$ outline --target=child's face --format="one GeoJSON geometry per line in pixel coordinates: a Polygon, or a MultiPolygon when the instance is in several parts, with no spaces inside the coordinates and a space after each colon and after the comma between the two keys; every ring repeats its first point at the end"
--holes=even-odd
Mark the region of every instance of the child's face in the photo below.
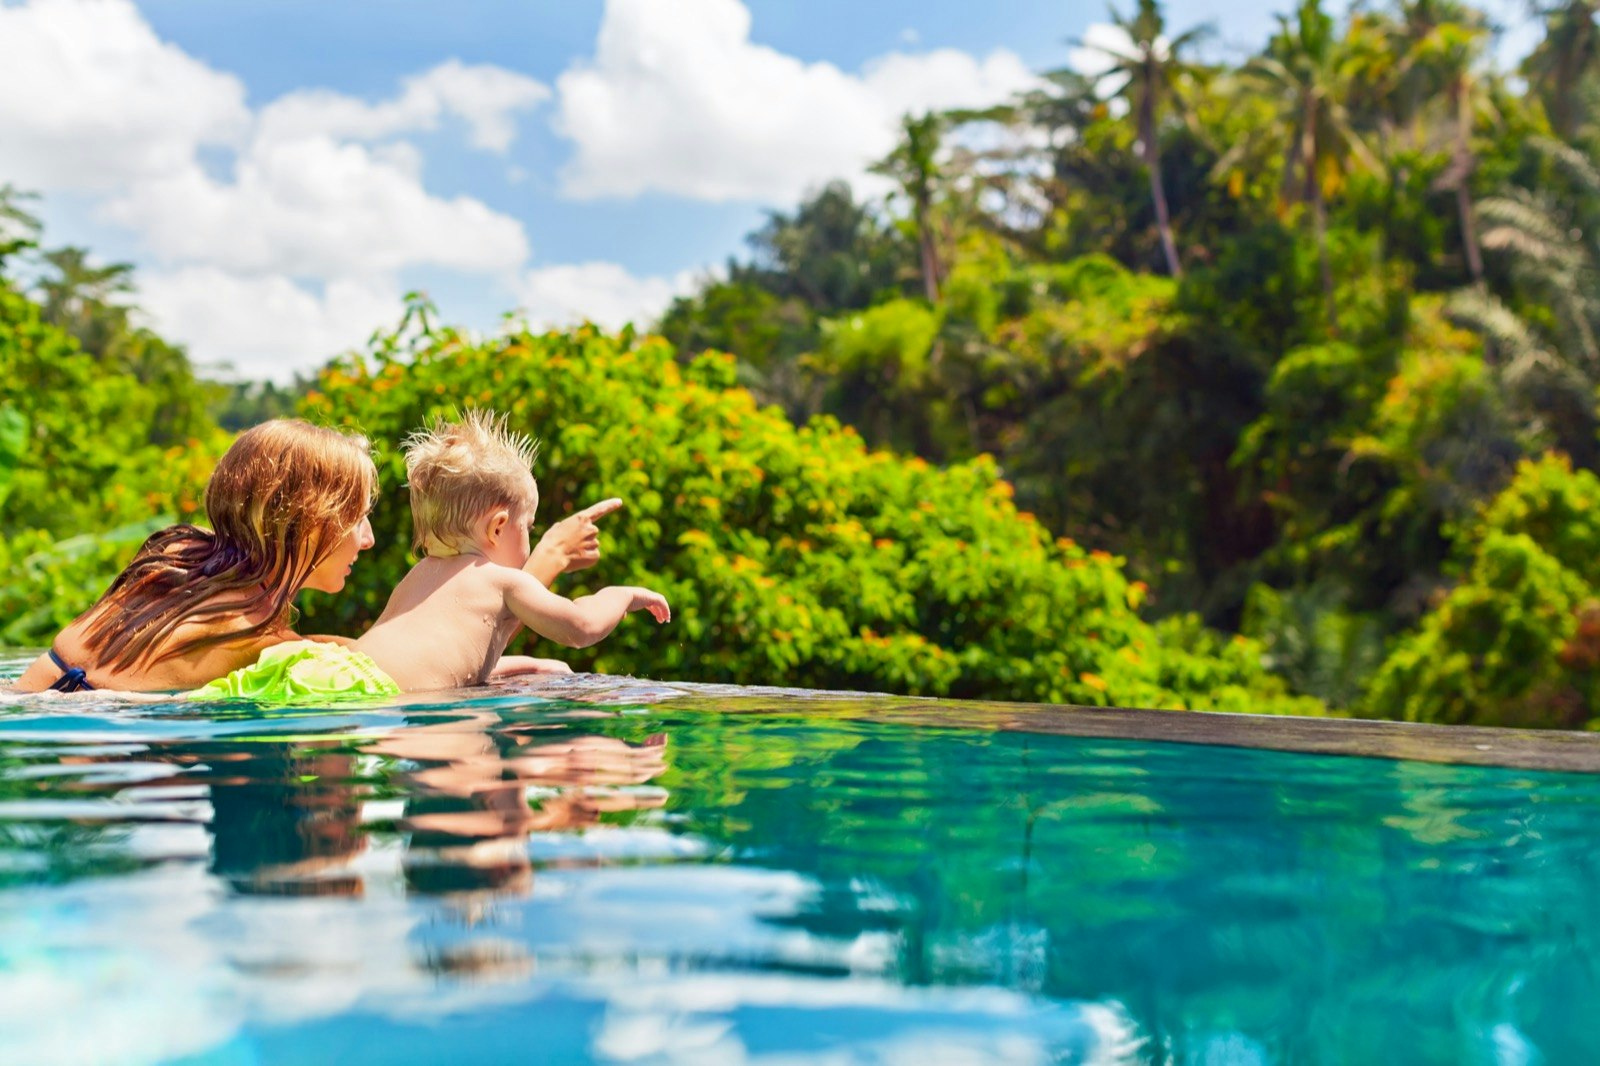
{"type": "Polygon", "coordinates": [[[531,529],[534,523],[538,500],[537,491],[535,487],[529,494],[528,503],[513,510],[492,544],[488,545],[485,554],[492,562],[518,569],[524,568],[531,554],[531,529]]]}

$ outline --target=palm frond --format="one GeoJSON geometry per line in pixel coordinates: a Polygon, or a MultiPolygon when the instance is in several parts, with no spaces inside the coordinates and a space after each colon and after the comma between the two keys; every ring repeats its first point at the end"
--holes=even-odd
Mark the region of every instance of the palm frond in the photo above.
{"type": "Polygon", "coordinates": [[[1600,169],[1590,157],[1567,143],[1551,138],[1540,137],[1533,140],[1532,144],[1542,155],[1551,160],[1564,175],[1576,184],[1581,194],[1600,199],[1600,169]]]}
{"type": "Polygon", "coordinates": [[[1573,248],[1568,230],[1554,215],[1552,206],[1524,190],[1515,190],[1503,196],[1486,198],[1479,204],[1478,214],[1484,224],[1483,245],[1487,248],[1507,251],[1536,263],[1570,264],[1578,250],[1573,248]]]}
{"type": "Polygon", "coordinates": [[[1476,288],[1459,291],[1452,295],[1447,305],[1447,312],[1452,319],[1483,336],[1499,355],[1502,375],[1508,384],[1517,385],[1534,372],[1545,372],[1560,376],[1573,373],[1570,367],[1547,349],[1522,319],[1491,293],[1476,288]]]}

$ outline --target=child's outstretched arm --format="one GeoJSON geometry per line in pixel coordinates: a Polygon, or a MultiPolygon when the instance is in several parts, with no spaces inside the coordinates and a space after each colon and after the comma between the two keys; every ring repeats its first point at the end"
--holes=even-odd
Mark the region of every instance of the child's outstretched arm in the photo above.
{"type": "Polygon", "coordinates": [[[517,571],[509,575],[505,597],[505,605],[522,623],[541,635],[569,647],[587,647],[608,636],[624,616],[631,611],[648,610],[659,624],[670,620],[670,609],[665,597],[648,589],[629,586],[610,586],[575,600],[555,594],[528,573],[517,571]]]}

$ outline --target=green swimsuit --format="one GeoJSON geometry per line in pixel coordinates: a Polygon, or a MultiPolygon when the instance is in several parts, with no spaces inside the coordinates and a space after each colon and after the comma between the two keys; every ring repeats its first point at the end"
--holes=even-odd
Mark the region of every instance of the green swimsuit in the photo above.
{"type": "Polygon", "coordinates": [[[199,700],[242,698],[261,702],[295,703],[334,699],[389,697],[401,694],[400,687],[365,654],[345,645],[313,641],[292,641],[275,645],[262,652],[258,660],[187,694],[187,698],[199,700]]]}

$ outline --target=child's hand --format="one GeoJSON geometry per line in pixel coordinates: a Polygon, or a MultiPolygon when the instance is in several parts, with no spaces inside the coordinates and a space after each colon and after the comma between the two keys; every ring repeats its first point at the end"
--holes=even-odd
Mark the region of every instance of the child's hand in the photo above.
{"type": "Polygon", "coordinates": [[[526,675],[573,674],[569,664],[559,660],[527,657],[523,656],[502,656],[489,675],[489,680],[500,680],[512,677],[526,675]]]}
{"type": "Polygon", "coordinates": [[[664,623],[669,621],[671,616],[669,604],[664,596],[651,590],[641,588],[636,590],[631,610],[648,610],[658,623],[664,623]]]}

